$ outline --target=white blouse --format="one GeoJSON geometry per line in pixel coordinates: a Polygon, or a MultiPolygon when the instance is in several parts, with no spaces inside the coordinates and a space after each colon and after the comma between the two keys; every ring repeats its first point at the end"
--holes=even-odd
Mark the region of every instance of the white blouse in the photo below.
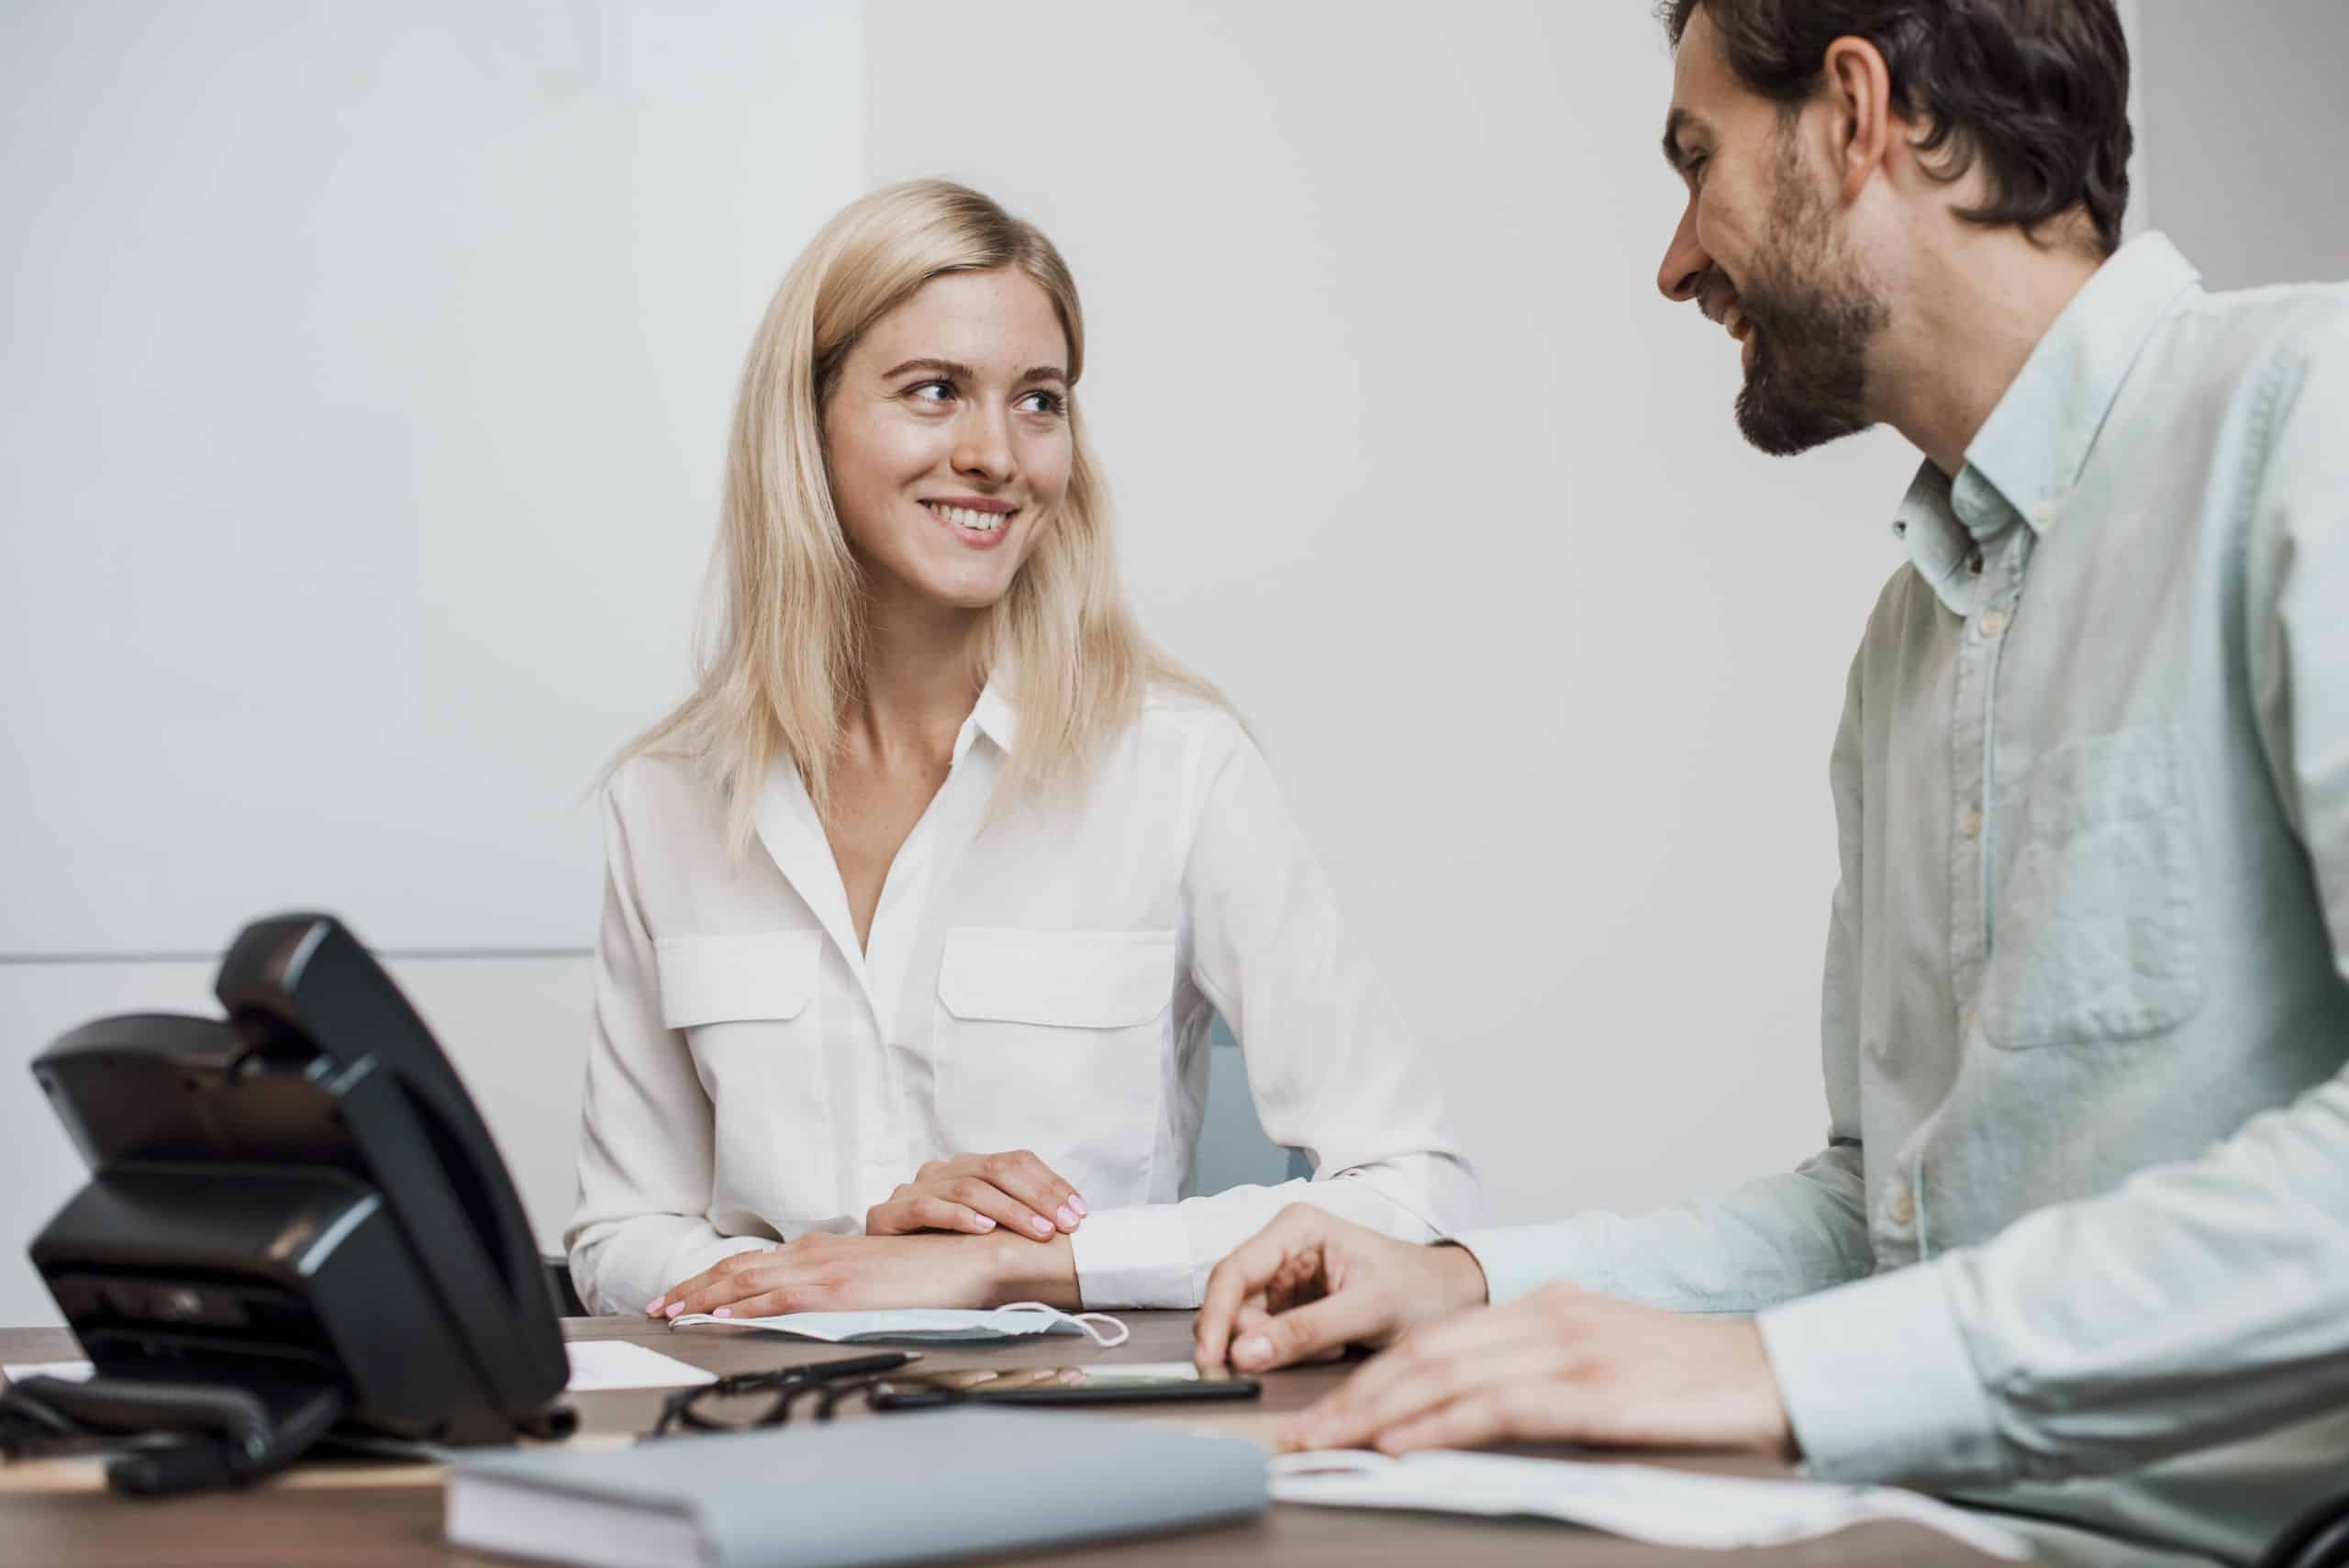
{"type": "Polygon", "coordinates": [[[1263,757],[1230,715],[1204,702],[1157,692],[1075,797],[990,812],[990,799],[1017,737],[1011,705],[990,684],[959,735],[949,776],[890,866],[863,951],[827,838],[795,767],[779,767],[756,806],[756,841],[746,855],[728,852],[724,803],[708,781],[676,762],[638,757],[617,771],[605,797],[607,873],[579,1161],[580,1201],[566,1238],[573,1279],[592,1309],[630,1312],[726,1254],[818,1229],[847,1233],[926,1161],[1027,1148],[1076,1187],[1092,1209],[1071,1238],[1085,1306],[1194,1307],[1212,1265],[1291,1201],[1305,1200],[1398,1237],[1428,1240],[1475,1222],[1479,1191],[1448,1127],[1435,1074],[1340,917],[1330,889],[1278,795],[1263,757]],[[1316,1178],[1181,1200],[1204,1107],[1209,1028],[1219,1012],[1241,1043],[1259,1118],[1275,1142],[1308,1152],[1316,1178]]]}

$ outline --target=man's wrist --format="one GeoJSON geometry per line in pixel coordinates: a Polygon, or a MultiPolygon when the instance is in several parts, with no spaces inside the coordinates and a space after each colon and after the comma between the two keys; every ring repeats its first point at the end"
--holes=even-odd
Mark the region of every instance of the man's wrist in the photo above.
{"type": "Polygon", "coordinates": [[[985,1250],[988,1259],[988,1275],[994,1305],[1027,1300],[1040,1301],[1071,1312],[1080,1308],[1078,1279],[1070,1236],[1062,1233],[1041,1242],[1001,1229],[986,1236],[970,1239],[972,1245],[985,1250]]]}
{"type": "Polygon", "coordinates": [[[1443,1239],[1429,1244],[1428,1249],[1431,1257],[1440,1260],[1442,1294],[1449,1304],[1463,1308],[1485,1305],[1489,1297],[1489,1284],[1482,1265],[1473,1251],[1457,1240],[1443,1239]]]}

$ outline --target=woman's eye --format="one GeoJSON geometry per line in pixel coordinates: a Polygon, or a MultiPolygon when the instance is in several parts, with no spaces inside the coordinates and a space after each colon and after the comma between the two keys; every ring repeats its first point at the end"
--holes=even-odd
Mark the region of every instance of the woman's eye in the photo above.
{"type": "Polygon", "coordinates": [[[1706,155],[1699,154],[1691,158],[1687,166],[1687,176],[1692,185],[1701,187],[1703,172],[1709,160],[1706,155]]]}
{"type": "Polygon", "coordinates": [[[918,402],[940,404],[951,400],[953,395],[953,389],[951,383],[934,380],[917,384],[907,389],[907,395],[918,402]]]}
{"type": "Polygon", "coordinates": [[[1052,416],[1058,416],[1064,409],[1064,402],[1061,395],[1051,391],[1039,390],[1024,395],[1019,404],[1030,412],[1052,416]]]}

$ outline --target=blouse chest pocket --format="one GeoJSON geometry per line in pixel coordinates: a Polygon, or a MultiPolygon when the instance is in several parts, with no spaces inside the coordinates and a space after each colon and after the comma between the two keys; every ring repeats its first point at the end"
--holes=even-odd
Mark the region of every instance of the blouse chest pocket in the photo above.
{"type": "Polygon", "coordinates": [[[1998,897],[1979,1015],[1991,1042],[2012,1049],[2139,1038],[2173,1029],[2198,1010],[2202,999],[2191,826],[2176,733],[2166,727],[2147,727],[2077,742],[2043,755],[2028,774],[2020,802],[2004,816],[2018,839],[1998,897]]]}
{"type": "Polygon", "coordinates": [[[1174,931],[1063,931],[960,927],[947,933],[940,975],[935,1116],[955,1153],[1030,1148],[1084,1191],[1096,1207],[1144,1201],[1157,1137],[1168,1045],[1165,1023],[1176,976],[1177,945],[1174,931]]]}
{"type": "Polygon", "coordinates": [[[730,1192],[713,1195],[721,1207],[745,1205],[767,1209],[777,1221],[825,1218],[837,1211],[831,1173],[821,1155],[821,1140],[776,1135],[794,1122],[832,1117],[824,1053],[816,1036],[822,934],[812,929],[674,936],[655,941],[663,1027],[685,1032],[696,1074],[712,1104],[714,1138],[730,1192]]]}
{"type": "Polygon", "coordinates": [[[656,943],[663,1027],[689,1031],[705,1025],[750,1020],[789,1020],[801,1015],[813,996],[820,952],[820,932],[788,930],[662,938],[656,943]]]}

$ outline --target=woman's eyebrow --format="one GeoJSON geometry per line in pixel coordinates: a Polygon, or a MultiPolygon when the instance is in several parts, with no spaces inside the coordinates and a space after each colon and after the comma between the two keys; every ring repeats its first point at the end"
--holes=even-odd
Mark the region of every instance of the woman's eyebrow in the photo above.
{"type": "Polygon", "coordinates": [[[977,379],[975,373],[968,365],[947,360],[925,357],[918,357],[905,361],[883,373],[883,379],[892,379],[912,371],[928,371],[958,380],[974,381],[977,379]]]}
{"type": "MultiPolygon", "coordinates": [[[[892,380],[907,373],[920,371],[963,382],[976,382],[979,378],[974,368],[959,361],[930,357],[918,357],[904,361],[882,373],[882,380],[892,380]]],[[[1048,382],[1067,384],[1067,376],[1063,370],[1057,366],[1039,365],[1025,371],[1014,384],[1020,385],[1048,382]]]]}

